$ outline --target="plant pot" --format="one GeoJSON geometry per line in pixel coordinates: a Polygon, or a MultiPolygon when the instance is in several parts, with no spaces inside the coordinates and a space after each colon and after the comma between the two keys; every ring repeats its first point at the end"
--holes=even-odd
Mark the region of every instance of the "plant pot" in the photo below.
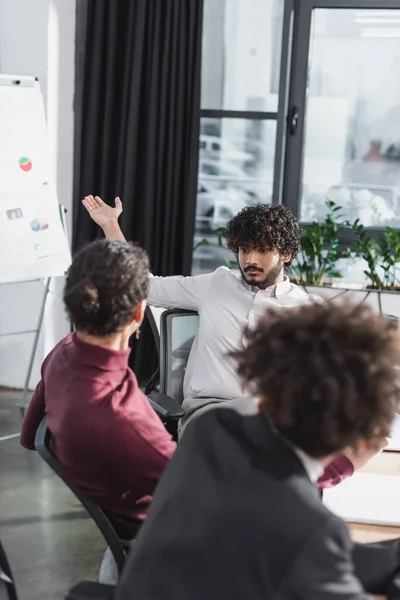
{"type": "Polygon", "coordinates": [[[397,287],[393,289],[380,289],[374,286],[367,285],[366,288],[368,290],[374,291],[382,293],[389,292],[396,292],[394,293],[400,292],[400,286],[397,287]]]}

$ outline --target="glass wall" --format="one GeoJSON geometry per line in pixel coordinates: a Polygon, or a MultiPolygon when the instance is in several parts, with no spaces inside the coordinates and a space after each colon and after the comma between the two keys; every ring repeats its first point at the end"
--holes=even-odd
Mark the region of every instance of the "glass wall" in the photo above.
{"type": "Polygon", "coordinates": [[[201,115],[196,221],[193,261],[193,273],[207,272],[232,259],[230,252],[218,246],[217,229],[225,226],[228,220],[247,205],[271,201],[273,184],[281,45],[284,1],[276,0],[205,0],[203,32],[201,115]]]}
{"type": "Polygon", "coordinates": [[[303,160],[301,208],[301,220],[307,222],[324,217],[326,199],[332,200],[342,206],[344,215],[350,220],[358,218],[367,227],[400,226],[400,79],[398,75],[400,62],[400,10],[330,9],[316,8],[313,13],[310,41],[308,82],[303,160]]]}

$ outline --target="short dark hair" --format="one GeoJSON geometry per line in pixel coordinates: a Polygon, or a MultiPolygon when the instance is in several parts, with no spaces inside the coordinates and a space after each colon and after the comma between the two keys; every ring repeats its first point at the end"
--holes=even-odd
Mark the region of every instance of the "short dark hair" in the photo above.
{"type": "MultiPolygon", "coordinates": [[[[301,231],[297,221],[289,209],[281,205],[273,204],[259,204],[255,206],[247,206],[228,222],[226,236],[228,248],[237,253],[240,248],[248,248],[272,250],[278,250],[281,256],[291,255],[293,259],[296,255],[300,246],[301,231]]],[[[284,266],[290,266],[291,260],[286,262],[284,266]]]]}
{"type": "Polygon", "coordinates": [[[389,436],[391,424],[399,407],[400,395],[396,365],[400,365],[400,343],[398,326],[384,317],[374,313],[370,307],[357,305],[338,305],[326,303],[306,305],[286,312],[268,311],[254,330],[247,333],[248,343],[246,348],[234,354],[239,362],[239,373],[261,399],[260,410],[274,427],[290,442],[314,458],[321,458],[339,452],[363,438],[372,449],[381,438],[389,436]]]}
{"type": "Polygon", "coordinates": [[[149,261],[146,252],[139,246],[122,242],[102,239],[94,242],[84,247],[76,253],[67,274],[64,292],[64,301],[67,312],[77,330],[96,336],[103,337],[116,333],[124,326],[132,321],[134,309],[147,297],[149,282],[149,261]]]}

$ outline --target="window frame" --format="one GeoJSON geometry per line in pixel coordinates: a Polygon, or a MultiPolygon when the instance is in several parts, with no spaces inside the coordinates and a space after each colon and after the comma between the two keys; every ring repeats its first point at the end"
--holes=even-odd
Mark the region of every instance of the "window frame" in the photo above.
{"type": "Polygon", "coordinates": [[[200,121],[205,118],[212,119],[235,119],[257,121],[276,121],[275,147],[274,152],[274,169],[273,182],[272,203],[282,203],[283,181],[283,161],[285,152],[286,120],[289,92],[292,37],[294,17],[295,0],[284,0],[284,7],[282,29],[282,36],[280,62],[280,70],[278,96],[278,106],[277,111],[259,111],[200,108],[200,121]]]}

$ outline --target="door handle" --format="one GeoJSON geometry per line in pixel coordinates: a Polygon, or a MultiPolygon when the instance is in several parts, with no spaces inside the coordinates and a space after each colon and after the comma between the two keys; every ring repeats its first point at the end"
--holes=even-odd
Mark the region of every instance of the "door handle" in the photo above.
{"type": "Polygon", "coordinates": [[[298,125],[299,117],[299,111],[297,106],[293,106],[290,110],[288,117],[288,126],[289,134],[292,136],[296,135],[298,125]]]}

